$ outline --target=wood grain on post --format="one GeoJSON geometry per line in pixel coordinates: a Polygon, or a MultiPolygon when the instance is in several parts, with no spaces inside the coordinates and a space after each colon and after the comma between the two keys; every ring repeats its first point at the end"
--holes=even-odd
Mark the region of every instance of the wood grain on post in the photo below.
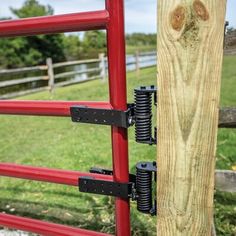
{"type": "Polygon", "coordinates": [[[224,31],[226,0],[158,0],[158,88],[159,92],[158,109],[158,178],[157,204],[158,208],[157,235],[187,236],[202,235],[206,236],[211,235],[211,228],[213,220],[213,200],[216,144],[219,114],[219,104],[224,31]]]}

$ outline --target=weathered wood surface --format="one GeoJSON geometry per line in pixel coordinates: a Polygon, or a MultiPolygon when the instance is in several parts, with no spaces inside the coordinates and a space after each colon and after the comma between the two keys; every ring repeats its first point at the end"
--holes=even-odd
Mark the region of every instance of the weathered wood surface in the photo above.
{"type": "Polygon", "coordinates": [[[49,90],[52,94],[54,87],[54,80],[55,80],[53,67],[53,63],[52,58],[47,58],[46,62],[47,66],[48,78],[49,78],[48,82],[49,90]]]}
{"type": "Polygon", "coordinates": [[[224,54],[227,55],[236,55],[236,49],[225,49],[224,54]]]}
{"type": "Polygon", "coordinates": [[[159,168],[158,175],[158,189],[157,196],[158,214],[157,229],[158,235],[188,236],[201,235],[207,236],[211,235],[213,219],[213,204],[215,161],[216,146],[219,112],[220,83],[221,77],[226,0],[158,0],[158,88],[159,92],[158,105],[158,164],[159,168]]]}
{"type": "Polygon", "coordinates": [[[101,69],[99,68],[92,68],[90,69],[82,70],[78,71],[74,71],[66,72],[55,75],[55,79],[70,77],[72,77],[79,74],[85,74],[93,72],[100,72],[101,69]]]}
{"type": "Polygon", "coordinates": [[[236,107],[234,108],[223,108],[220,110],[219,121],[219,128],[236,128],[236,107]]]}
{"type": "Polygon", "coordinates": [[[215,174],[215,188],[218,190],[228,192],[236,192],[236,171],[224,170],[217,170],[215,174]]]}
{"type": "Polygon", "coordinates": [[[86,60],[82,60],[74,61],[67,62],[57,63],[53,64],[53,68],[56,68],[68,66],[72,66],[82,64],[96,63],[100,61],[99,59],[90,59],[86,60]]]}
{"type": "Polygon", "coordinates": [[[55,87],[62,87],[70,85],[82,83],[98,79],[102,79],[101,78],[100,74],[99,76],[93,76],[87,79],[81,80],[74,79],[72,80],[62,82],[58,83],[55,84],[55,87]]]}
{"type": "Polygon", "coordinates": [[[42,80],[48,80],[48,76],[40,76],[36,77],[30,77],[21,79],[11,80],[4,81],[0,82],[0,88],[11,86],[18,85],[26,83],[34,82],[42,80]]]}
{"type": "Polygon", "coordinates": [[[106,64],[105,55],[104,53],[100,53],[99,56],[99,61],[100,61],[99,63],[100,75],[102,79],[103,82],[105,82],[107,77],[106,68],[106,64]]]}
{"type": "Polygon", "coordinates": [[[40,66],[28,67],[22,68],[12,69],[8,69],[0,70],[0,75],[10,74],[14,74],[28,72],[36,71],[47,70],[47,66],[45,65],[40,66]]]}

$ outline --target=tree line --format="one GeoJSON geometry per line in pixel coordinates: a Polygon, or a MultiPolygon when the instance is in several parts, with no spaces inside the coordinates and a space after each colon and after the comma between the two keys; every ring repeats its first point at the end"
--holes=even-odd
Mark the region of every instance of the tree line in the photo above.
{"type": "MultiPolygon", "coordinates": [[[[97,57],[98,53],[102,52],[106,52],[106,35],[105,31],[88,31],[82,34],[65,34],[43,35],[27,37],[7,38],[0,39],[0,68],[14,68],[28,66],[32,66],[41,64],[45,64],[46,58],[51,57],[55,63],[68,60],[74,60],[97,57]]],[[[54,9],[49,5],[42,5],[36,0],[26,0],[20,8],[9,7],[12,13],[16,18],[22,18],[42,16],[49,16],[54,14],[54,9]]],[[[151,34],[135,33],[126,35],[127,45],[135,47],[146,46],[151,46],[155,47],[156,43],[156,34],[151,34]]],[[[1,20],[7,20],[11,18],[1,18],[1,20]]]]}

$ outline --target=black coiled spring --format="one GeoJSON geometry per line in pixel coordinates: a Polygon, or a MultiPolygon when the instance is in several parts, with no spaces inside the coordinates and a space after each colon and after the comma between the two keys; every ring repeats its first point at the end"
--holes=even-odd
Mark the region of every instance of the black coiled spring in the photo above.
{"type": "Polygon", "coordinates": [[[150,214],[150,213],[155,214],[156,210],[156,209],[153,210],[155,203],[155,201],[153,201],[153,191],[152,187],[153,179],[153,173],[154,171],[156,176],[156,165],[155,163],[147,162],[141,162],[143,163],[138,163],[136,167],[136,183],[137,203],[137,208],[139,212],[150,214]]]}
{"type": "Polygon", "coordinates": [[[136,142],[152,144],[156,142],[155,141],[152,137],[152,94],[156,92],[156,88],[153,86],[149,87],[141,87],[137,89],[135,89],[135,112],[134,110],[135,116],[135,132],[136,142]]]}

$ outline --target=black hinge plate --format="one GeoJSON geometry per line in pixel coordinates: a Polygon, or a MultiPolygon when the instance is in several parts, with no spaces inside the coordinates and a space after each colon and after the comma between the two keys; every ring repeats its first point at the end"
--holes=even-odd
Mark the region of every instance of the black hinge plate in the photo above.
{"type": "Polygon", "coordinates": [[[111,196],[122,198],[126,199],[131,197],[132,195],[132,193],[133,183],[120,183],[108,181],[98,180],[96,180],[90,177],[80,177],[79,180],[79,191],[81,192],[97,194],[111,196]]]}
{"type": "Polygon", "coordinates": [[[114,110],[104,109],[100,109],[90,108],[82,106],[73,106],[70,108],[72,120],[73,122],[88,123],[92,124],[109,125],[125,128],[129,127],[131,123],[131,118],[132,120],[130,109],[126,111],[114,110]]]}

